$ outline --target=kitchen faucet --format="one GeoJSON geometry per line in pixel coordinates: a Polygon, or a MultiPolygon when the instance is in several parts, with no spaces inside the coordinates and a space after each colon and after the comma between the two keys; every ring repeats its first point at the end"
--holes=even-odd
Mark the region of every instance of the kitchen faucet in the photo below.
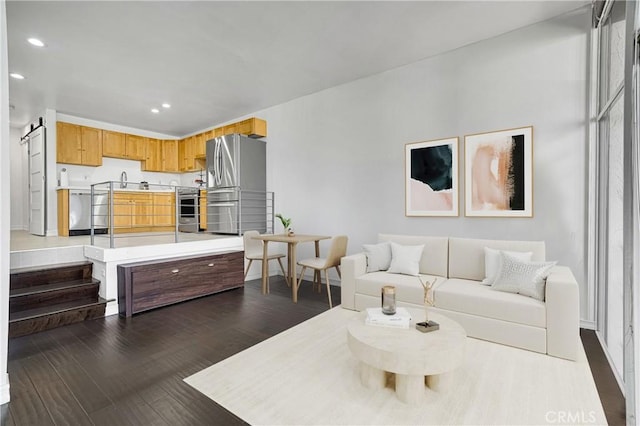
{"type": "Polygon", "coordinates": [[[120,188],[126,188],[127,186],[127,175],[126,171],[124,171],[121,173],[120,182],[120,188]]]}

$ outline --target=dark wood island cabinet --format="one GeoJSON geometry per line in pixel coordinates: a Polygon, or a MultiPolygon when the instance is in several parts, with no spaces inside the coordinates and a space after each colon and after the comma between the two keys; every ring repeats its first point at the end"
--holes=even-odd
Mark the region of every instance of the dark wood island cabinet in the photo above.
{"type": "Polygon", "coordinates": [[[129,317],[136,313],[163,306],[244,286],[244,252],[240,251],[233,252],[222,252],[208,255],[154,260],[118,265],[118,303],[120,316],[129,317]]]}

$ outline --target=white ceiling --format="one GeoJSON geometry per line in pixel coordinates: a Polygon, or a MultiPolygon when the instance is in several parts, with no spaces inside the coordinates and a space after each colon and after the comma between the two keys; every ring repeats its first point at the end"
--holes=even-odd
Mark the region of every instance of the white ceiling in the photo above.
{"type": "Polygon", "coordinates": [[[25,80],[10,80],[11,125],[25,126],[47,107],[72,115],[178,136],[182,136],[302,96],[407,64],[555,16],[583,6],[589,1],[523,1],[367,2],[270,2],[165,1],[149,2],[78,1],[62,2],[7,1],[9,70],[25,75],[25,80]],[[27,37],[38,37],[46,43],[46,48],[36,48],[27,43],[27,37]],[[161,110],[162,101],[172,104],[171,110],[161,110]],[[161,108],[160,114],[149,112],[153,107],[161,108]]]}

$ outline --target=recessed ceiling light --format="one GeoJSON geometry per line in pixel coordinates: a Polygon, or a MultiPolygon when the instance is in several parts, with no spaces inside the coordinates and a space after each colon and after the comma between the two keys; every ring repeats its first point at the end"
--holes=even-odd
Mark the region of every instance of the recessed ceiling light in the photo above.
{"type": "Polygon", "coordinates": [[[159,109],[155,108],[151,109],[152,114],[153,113],[157,113],[155,114],[159,113],[159,109]]]}
{"type": "Polygon", "coordinates": [[[168,103],[163,103],[162,106],[164,108],[169,108],[172,106],[168,103]]]}
{"type": "Polygon", "coordinates": [[[10,73],[10,76],[15,79],[18,79],[21,80],[26,78],[22,75],[18,73],[10,73]]]}
{"type": "Polygon", "coordinates": [[[36,38],[30,38],[26,40],[31,44],[38,47],[44,47],[44,43],[40,40],[36,38]]]}

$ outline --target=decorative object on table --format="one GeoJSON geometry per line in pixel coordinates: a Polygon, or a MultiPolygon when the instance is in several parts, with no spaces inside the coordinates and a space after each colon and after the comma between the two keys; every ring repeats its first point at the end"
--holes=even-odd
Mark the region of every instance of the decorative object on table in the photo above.
{"type": "Polygon", "coordinates": [[[390,315],[394,315],[396,312],[395,286],[383,286],[381,289],[381,310],[383,314],[390,315]]]}
{"type": "Polygon", "coordinates": [[[432,282],[427,281],[426,279],[423,281],[422,277],[418,277],[422,286],[424,290],[425,321],[416,323],[416,329],[422,332],[428,332],[435,331],[439,329],[439,325],[436,321],[429,321],[428,308],[434,306],[433,285],[437,282],[435,277],[432,282]]]}
{"type": "Polygon", "coordinates": [[[382,308],[367,308],[367,316],[364,322],[369,325],[392,327],[408,329],[410,328],[411,316],[407,309],[400,306],[393,315],[389,315],[383,312],[382,308]]]}
{"type": "Polygon", "coordinates": [[[533,126],[465,136],[465,215],[479,217],[533,217],[533,173],[532,162],[533,126]]]}
{"type": "Polygon", "coordinates": [[[458,137],[414,143],[405,144],[405,216],[458,216],[458,156],[458,137]]]}
{"type": "Polygon", "coordinates": [[[284,234],[287,235],[291,236],[295,235],[293,230],[291,227],[291,218],[286,218],[282,216],[283,215],[279,213],[274,216],[278,218],[279,218],[284,228],[284,234]]]}

